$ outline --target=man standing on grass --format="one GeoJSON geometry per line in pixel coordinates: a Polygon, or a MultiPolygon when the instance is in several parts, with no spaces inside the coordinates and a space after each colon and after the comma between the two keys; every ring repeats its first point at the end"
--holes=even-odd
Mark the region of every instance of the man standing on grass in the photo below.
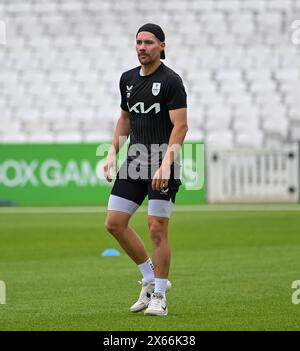
{"type": "Polygon", "coordinates": [[[167,315],[168,311],[166,299],[166,291],[171,285],[168,279],[170,263],[170,247],[168,237],[168,224],[175,200],[176,194],[181,183],[176,171],[180,149],[188,129],[187,124],[187,114],[186,93],[180,76],[161,62],[165,57],[165,35],[160,26],[149,23],[142,26],[136,34],[136,51],[141,65],[122,74],[120,81],[121,103],[121,113],[116,126],[112,145],[109,151],[104,168],[105,176],[108,181],[113,181],[110,172],[111,168],[116,169],[116,154],[122,146],[121,137],[130,138],[127,160],[121,167],[118,173],[109,199],[106,223],[106,228],[118,241],[121,246],[137,265],[143,275],[141,292],[137,301],[130,309],[133,313],[145,310],[145,315],[167,315]],[[142,240],[133,229],[128,226],[130,218],[142,203],[148,195],[148,225],[153,247],[153,264],[142,240]]]}

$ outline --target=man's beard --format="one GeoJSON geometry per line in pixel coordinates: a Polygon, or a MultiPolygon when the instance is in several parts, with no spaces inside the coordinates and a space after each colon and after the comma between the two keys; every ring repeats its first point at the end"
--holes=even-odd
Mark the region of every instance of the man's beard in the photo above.
{"type": "Polygon", "coordinates": [[[144,65],[151,63],[151,59],[150,59],[149,55],[145,55],[145,59],[142,59],[139,57],[144,55],[138,55],[139,62],[142,64],[146,64],[144,65]]]}

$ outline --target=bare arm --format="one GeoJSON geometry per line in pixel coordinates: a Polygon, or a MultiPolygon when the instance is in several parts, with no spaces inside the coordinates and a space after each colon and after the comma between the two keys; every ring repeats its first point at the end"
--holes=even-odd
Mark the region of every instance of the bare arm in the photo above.
{"type": "Polygon", "coordinates": [[[187,108],[181,108],[174,110],[170,110],[169,113],[171,121],[173,124],[173,129],[169,139],[168,147],[160,167],[155,174],[153,178],[152,185],[153,190],[160,190],[167,185],[169,174],[170,176],[170,168],[176,158],[180,152],[180,147],[182,144],[188,130],[187,119],[187,108]]]}
{"type": "Polygon", "coordinates": [[[167,150],[164,158],[162,164],[170,167],[174,160],[179,154],[180,150],[180,146],[181,146],[188,130],[187,119],[187,109],[185,108],[178,109],[169,111],[171,121],[174,125],[169,141],[167,150]]]}
{"type": "Polygon", "coordinates": [[[118,152],[128,137],[130,129],[130,116],[129,112],[122,110],[121,109],[121,114],[118,120],[115,128],[113,140],[111,149],[114,148],[115,153],[119,153],[118,152]],[[120,144],[120,137],[124,137],[123,138],[120,144]]]}
{"type": "Polygon", "coordinates": [[[130,115],[128,111],[121,110],[121,114],[117,122],[114,133],[113,141],[108,153],[106,161],[104,166],[104,170],[105,178],[110,182],[113,180],[110,174],[110,170],[112,167],[115,173],[116,171],[116,154],[118,153],[122,146],[126,141],[128,137],[130,129],[130,115]]]}

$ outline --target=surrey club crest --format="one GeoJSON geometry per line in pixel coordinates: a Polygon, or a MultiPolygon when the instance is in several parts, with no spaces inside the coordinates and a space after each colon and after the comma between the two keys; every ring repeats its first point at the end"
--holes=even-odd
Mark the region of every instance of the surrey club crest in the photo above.
{"type": "Polygon", "coordinates": [[[155,97],[156,96],[159,94],[161,86],[161,83],[153,83],[152,88],[152,93],[155,97]]]}

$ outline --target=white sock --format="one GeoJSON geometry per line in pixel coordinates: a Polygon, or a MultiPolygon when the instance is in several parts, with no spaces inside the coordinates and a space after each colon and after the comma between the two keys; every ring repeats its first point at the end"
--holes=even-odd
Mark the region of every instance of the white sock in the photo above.
{"type": "Polygon", "coordinates": [[[155,278],[155,288],[154,292],[157,293],[161,293],[164,297],[165,298],[166,291],[168,279],[155,278]]]}
{"type": "Polygon", "coordinates": [[[154,276],[154,267],[150,257],[145,262],[139,265],[138,266],[139,269],[143,276],[142,283],[144,285],[151,282],[154,282],[155,277],[154,276]]]}

